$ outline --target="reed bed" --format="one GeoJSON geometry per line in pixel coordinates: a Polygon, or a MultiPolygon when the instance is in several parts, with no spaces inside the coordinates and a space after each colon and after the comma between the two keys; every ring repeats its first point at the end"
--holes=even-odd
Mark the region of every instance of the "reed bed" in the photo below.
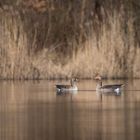
{"type": "MultiPolygon", "coordinates": [[[[99,73],[105,77],[112,78],[140,78],[140,67],[139,63],[140,59],[140,48],[137,42],[136,37],[136,33],[133,16],[130,16],[125,22],[124,13],[124,9],[120,12],[115,11],[111,14],[105,18],[105,12],[102,8],[102,13],[94,15],[94,20],[85,20],[85,15],[86,1],[83,0],[81,3],[81,12],[77,11],[80,13],[81,18],[76,20],[78,20],[78,24],[75,20],[68,19],[69,14],[68,12],[61,16],[58,23],[55,23],[53,17],[56,16],[60,16],[66,9],[64,6],[63,9],[59,10],[60,13],[53,11],[55,9],[55,5],[51,5],[46,11],[43,4],[43,12],[47,12],[47,18],[42,20],[43,21],[38,22],[38,16],[36,16],[35,12],[21,13],[21,11],[11,9],[10,11],[0,11],[1,20],[0,21],[0,79],[45,79],[68,78],[72,77],[87,78],[94,78],[95,74],[99,73]]],[[[41,19],[45,16],[41,14],[39,12],[39,16],[41,15],[41,19]]],[[[77,15],[75,15],[74,18],[75,19],[77,15]]]]}

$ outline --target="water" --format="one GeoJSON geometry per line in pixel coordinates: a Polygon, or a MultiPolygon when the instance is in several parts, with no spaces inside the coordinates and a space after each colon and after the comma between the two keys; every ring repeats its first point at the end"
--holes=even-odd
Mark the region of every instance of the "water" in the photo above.
{"type": "Polygon", "coordinates": [[[62,82],[66,83],[68,81],[30,81],[20,82],[0,81],[0,140],[139,140],[140,138],[140,132],[139,134],[140,126],[140,80],[128,81],[104,81],[105,84],[112,83],[125,83],[124,92],[118,95],[112,94],[99,94],[95,92],[96,85],[95,81],[89,80],[83,80],[78,83],[79,91],[73,94],[71,93],[58,95],[56,94],[54,84],[62,82]]]}

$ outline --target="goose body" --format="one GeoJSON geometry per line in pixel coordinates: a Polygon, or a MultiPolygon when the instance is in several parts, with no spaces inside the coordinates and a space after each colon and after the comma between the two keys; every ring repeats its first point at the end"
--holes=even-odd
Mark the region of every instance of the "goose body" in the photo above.
{"type": "Polygon", "coordinates": [[[98,80],[97,86],[96,87],[96,91],[107,92],[114,92],[118,93],[121,92],[121,87],[122,89],[123,84],[118,84],[106,85],[102,85],[102,80],[101,76],[96,76],[95,79],[98,80]]]}
{"type": "Polygon", "coordinates": [[[77,79],[71,79],[71,82],[70,80],[71,84],[69,85],[56,85],[56,88],[58,92],[69,91],[77,91],[78,89],[78,88],[76,84],[77,79]]]}

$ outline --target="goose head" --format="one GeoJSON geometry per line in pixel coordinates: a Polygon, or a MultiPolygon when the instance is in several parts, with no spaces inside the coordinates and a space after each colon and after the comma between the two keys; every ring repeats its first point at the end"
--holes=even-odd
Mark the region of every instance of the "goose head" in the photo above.
{"type": "Polygon", "coordinates": [[[98,74],[96,74],[95,79],[96,80],[97,80],[101,81],[102,79],[102,77],[98,74]]]}
{"type": "Polygon", "coordinates": [[[99,90],[102,86],[102,77],[98,74],[96,74],[95,79],[96,81],[97,79],[97,85],[96,90],[99,90]]]}
{"type": "Polygon", "coordinates": [[[78,81],[78,78],[71,78],[71,86],[75,86],[77,81],[78,81]]]}

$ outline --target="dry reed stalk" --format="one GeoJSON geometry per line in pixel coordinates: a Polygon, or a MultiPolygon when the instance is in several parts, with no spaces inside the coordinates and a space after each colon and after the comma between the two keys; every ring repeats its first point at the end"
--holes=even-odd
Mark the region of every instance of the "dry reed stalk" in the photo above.
{"type": "MultiPolygon", "coordinates": [[[[96,72],[100,73],[106,77],[112,77],[116,78],[121,77],[135,77],[140,78],[140,67],[139,63],[140,57],[140,49],[135,45],[134,38],[133,23],[133,19],[128,20],[127,27],[127,34],[125,34],[122,25],[123,18],[116,13],[113,17],[108,18],[110,27],[108,28],[105,23],[101,27],[101,31],[98,41],[94,29],[91,25],[89,28],[90,33],[86,37],[86,41],[83,43],[77,44],[76,38],[72,40],[67,40],[69,44],[72,44],[72,48],[69,48],[70,51],[72,49],[73,53],[66,57],[65,55],[61,56],[62,59],[57,58],[58,54],[54,51],[49,51],[52,49],[44,48],[36,53],[32,53],[29,57],[28,52],[27,43],[28,41],[27,34],[24,29],[23,23],[19,15],[13,15],[9,14],[1,13],[2,20],[0,22],[0,27],[1,31],[0,38],[1,36],[0,45],[0,79],[34,79],[57,78],[69,78],[75,76],[82,78],[93,78],[96,72]],[[64,65],[60,60],[65,59],[64,65]]],[[[47,34],[45,42],[48,42],[48,38],[50,34],[50,30],[47,34]]],[[[56,48],[61,44],[57,44],[53,45],[49,48],[56,48]]],[[[36,44],[36,36],[34,39],[33,48],[36,44]]],[[[51,19],[48,26],[52,29],[51,19]]]]}
{"type": "Polygon", "coordinates": [[[13,16],[11,14],[7,13],[2,13],[2,22],[0,26],[2,26],[2,34],[1,38],[2,42],[0,47],[1,47],[2,52],[0,58],[1,56],[1,71],[0,75],[1,79],[18,79],[22,78],[23,74],[21,73],[24,73],[23,66],[28,66],[28,63],[27,58],[28,60],[26,45],[26,35],[23,30],[22,23],[18,14],[13,16]]]}

